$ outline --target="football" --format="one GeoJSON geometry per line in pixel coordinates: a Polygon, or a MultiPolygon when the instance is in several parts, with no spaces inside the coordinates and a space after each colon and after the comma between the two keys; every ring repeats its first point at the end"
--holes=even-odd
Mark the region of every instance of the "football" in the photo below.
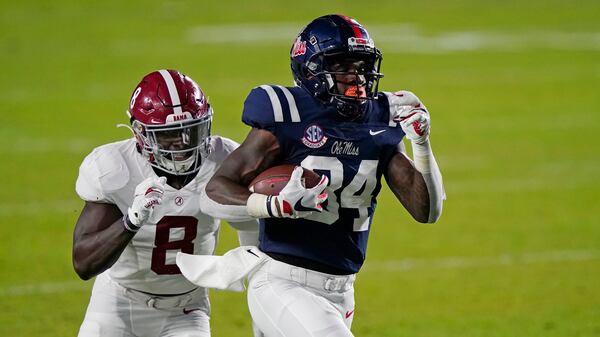
{"type": "MultiPolygon", "coordinates": [[[[257,193],[268,195],[278,195],[288,182],[293,171],[296,165],[290,164],[283,164],[285,165],[280,165],[269,168],[261,173],[253,179],[249,186],[250,191],[257,193]]],[[[303,185],[308,188],[312,188],[318,184],[321,178],[321,176],[311,170],[304,168],[302,179],[303,185]]]]}

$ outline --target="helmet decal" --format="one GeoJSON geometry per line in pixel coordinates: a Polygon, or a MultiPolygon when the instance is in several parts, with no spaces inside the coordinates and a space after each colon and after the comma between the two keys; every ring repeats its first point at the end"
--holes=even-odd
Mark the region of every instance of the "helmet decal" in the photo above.
{"type": "Polygon", "coordinates": [[[132,95],[130,102],[130,106],[129,109],[132,109],[134,105],[136,100],[142,89],[141,87],[137,87],[137,88],[132,95]]]}
{"type": "Polygon", "coordinates": [[[361,25],[354,19],[347,16],[341,15],[337,15],[342,18],[349,24],[353,31],[356,38],[362,38],[363,36],[361,29],[360,30],[361,25]]]}
{"type": "Polygon", "coordinates": [[[173,79],[170,73],[166,70],[159,70],[159,72],[163,78],[167,86],[169,94],[173,108],[175,114],[182,114],[181,103],[178,91],[173,79]]]}
{"type": "Polygon", "coordinates": [[[291,57],[295,57],[303,55],[306,53],[306,41],[302,41],[301,38],[302,37],[298,37],[295,42],[292,49],[291,56],[291,57]]]}

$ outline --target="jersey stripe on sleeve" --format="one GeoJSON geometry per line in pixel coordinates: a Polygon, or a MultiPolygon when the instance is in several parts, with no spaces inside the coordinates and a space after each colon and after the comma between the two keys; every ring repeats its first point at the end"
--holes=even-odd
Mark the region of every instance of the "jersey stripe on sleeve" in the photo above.
{"type": "Polygon", "coordinates": [[[272,87],[267,85],[262,85],[259,87],[266,91],[268,95],[272,105],[274,113],[274,118],[275,122],[283,122],[283,113],[281,103],[276,93],[272,87]]]}
{"type": "Polygon", "coordinates": [[[300,122],[300,117],[296,103],[295,99],[291,92],[286,88],[282,86],[277,85],[277,86],[284,94],[286,98],[289,108],[292,122],[300,122]]]}

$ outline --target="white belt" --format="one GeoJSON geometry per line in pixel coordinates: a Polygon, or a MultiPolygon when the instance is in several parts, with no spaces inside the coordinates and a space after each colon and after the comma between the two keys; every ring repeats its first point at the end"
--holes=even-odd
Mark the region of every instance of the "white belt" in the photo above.
{"type": "Polygon", "coordinates": [[[279,261],[273,259],[273,260],[268,261],[264,267],[269,273],[285,279],[288,279],[298,283],[312,288],[334,292],[344,292],[352,288],[356,275],[357,274],[345,275],[335,275],[323,273],[300,267],[295,266],[279,261]]]}
{"type": "Polygon", "coordinates": [[[166,296],[155,295],[146,293],[125,287],[121,285],[117,282],[109,278],[112,284],[121,290],[125,297],[137,302],[142,303],[151,308],[160,309],[169,309],[187,306],[203,296],[206,292],[206,289],[199,287],[189,292],[180,295],[166,296]]]}
{"type": "Polygon", "coordinates": [[[148,294],[131,289],[125,288],[125,296],[133,300],[138,302],[145,303],[148,307],[158,309],[169,309],[174,308],[183,307],[193,302],[196,297],[196,294],[200,288],[192,291],[192,292],[180,295],[168,296],[159,296],[148,294]]]}

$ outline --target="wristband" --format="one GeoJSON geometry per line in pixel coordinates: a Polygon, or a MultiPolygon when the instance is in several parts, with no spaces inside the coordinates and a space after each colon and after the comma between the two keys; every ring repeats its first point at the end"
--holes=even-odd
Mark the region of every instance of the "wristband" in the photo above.
{"type": "MultiPolygon", "coordinates": [[[[428,139],[426,141],[420,144],[413,142],[410,144],[412,145],[413,159],[415,164],[415,168],[421,173],[424,174],[431,173],[432,169],[432,162],[433,154],[428,139]]],[[[433,163],[435,163],[435,159],[433,159],[433,163]]]]}
{"type": "Polygon", "coordinates": [[[253,217],[258,218],[266,218],[273,217],[272,209],[272,199],[273,199],[271,195],[267,195],[256,193],[252,193],[248,198],[246,206],[248,214],[253,217]]]}
{"type": "Polygon", "coordinates": [[[126,215],[123,216],[122,222],[124,229],[132,233],[137,233],[141,227],[142,226],[139,227],[133,224],[129,218],[127,213],[126,215]]]}

